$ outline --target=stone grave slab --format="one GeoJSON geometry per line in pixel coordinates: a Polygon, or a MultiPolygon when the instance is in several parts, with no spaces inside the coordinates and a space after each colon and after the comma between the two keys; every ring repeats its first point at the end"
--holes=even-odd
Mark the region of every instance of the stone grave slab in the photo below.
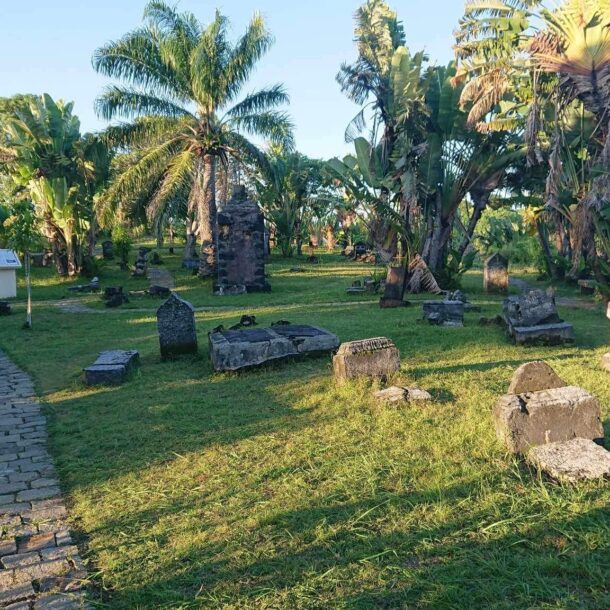
{"type": "Polygon", "coordinates": [[[360,377],[385,378],[397,372],[400,368],[400,356],[399,351],[390,339],[383,337],[374,338],[350,342],[341,344],[337,353],[333,358],[333,368],[335,377],[339,382],[360,377]]]}
{"type": "Polygon", "coordinates": [[[119,385],[123,383],[132,370],[139,366],[139,352],[135,350],[124,351],[122,350],[114,350],[101,352],[95,362],[90,366],[84,369],[84,383],[89,386],[102,385],[119,385]]]}
{"type": "Polygon", "coordinates": [[[610,476],[610,452],[591,440],[582,438],[576,438],[568,441],[551,443],[532,448],[528,454],[528,461],[557,481],[572,483],[585,480],[594,480],[610,476]]]}
{"type": "Polygon", "coordinates": [[[432,325],[452,327],[458,327],[463,326],[464,320],[464,303],[461,301],[424,301],[423,308],[424,318],[432,325]]]}
{"type": "Polygon", "coordinates": [[[501,397],[493,407],[493,417],[497,435],[510,452],[525,454],[533,447],[550,443],[570,440],[577,437],[600,441],[605,436],[601,418],[601,408],[597,399],[583,389],[571,385],[542,391],[522,394],[508,395],[501,397]]]}
{"type": "Polygon", "coordinates": [[[427,391],[415,388],[395,386],[390,387],[374,393],[374,397],[381,401],[393,404],[404,402],[432,400],[432,396],[427,391]]]}
{"type": "Polygon", "coordinates": [[[340,342],[337,336],[321,328],[305,325],[293,325],[288,324],[260,329],[226,330],[210,333],[209,338],[210,357],[215,371],[234,371],[259,365],[270,361],[293,357],[305,354],[328,352],[335,350],[340,342]]]}
{"type": "Polygon", "coordinates": [[[192,304],[182,299],[177,294],[173,293],[157,310],[157,323],[161,355],[163,359],[170,359],[185,354],[196,354],[198,348],[194,308],[192,304]]]}
{"type": "Polygon", "coordinates": [[[535,361],[521,365],[515,372],[513,376],[508,390],[508,394],[520,394],[564,387],[567,385],[555,372],[548,364],[542,361],[535,361]]]}

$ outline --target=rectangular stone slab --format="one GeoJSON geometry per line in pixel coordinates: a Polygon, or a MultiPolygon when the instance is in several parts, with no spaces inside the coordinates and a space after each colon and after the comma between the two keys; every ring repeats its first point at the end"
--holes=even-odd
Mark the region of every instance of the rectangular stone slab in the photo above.
{"type": "Polygon", "coordinates": [[[139,352],[135,350],[115,350],[109,351],[101,352],[95,362],[90,366],[84,369],[84,383],[89,386],[100,385],[119,385],[123,383],[130,372],[139,365],[139,352]]]}
{"type": "Polygon", "coordinates": [[[574,386],[565,387],[517,395],[505,395],[493,406],[493,417],[497,435],[510,452],[526,454],[530,448],[554,442],[566,441],[578,437],[597,441],[603,439],[604,431],[601,420],[601,410],[599,402],[585,390],[574,386]]]}
{"type": "Polygon", "coordinates": [[[521,345],[533,345],[537,344],[552,345],[559,345],[574,342],[575,339],[573,325],[564,322],[547,324],[529,327],[519,327],[509,326],[509,333],[514,339],[516,344],[521,345]]]}
{"type": "Polygon", "coordinates": [[[557,481],[573,483],[584,480],[594,480],[610,476],[610,452],[599,445],[588,439],[577,438],[568,441],[552,443],[532,448],[528,454],[528,461],[557,481]]]}
{"type": "Polygon", "coordinates": [[[233,371],[259,365],[269,361],[292,357],[307,353],[328,352],[338,348],[339,340],[337,336],[321,328],[304,325],[283,325],[270,328],[220,331],[209,335],[210,357],[215,371],[233,371]]]}

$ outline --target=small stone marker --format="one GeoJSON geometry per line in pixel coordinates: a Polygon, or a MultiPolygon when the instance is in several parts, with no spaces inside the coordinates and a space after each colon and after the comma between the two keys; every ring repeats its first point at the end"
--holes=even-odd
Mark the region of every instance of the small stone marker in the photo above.
{"type": "Polygon", "coordinates": [[[197,353],[198,345],[197,340],[194,308],[190,303],[182,299],[173,292],[168,299],[157,309],[157,324],[159,336],[160,348],[162,359],[169,359],[184,354],[192,354],[197,353]]]}
{"type": "Polygon", "coordinates": [[[432,400],[432,396],[426,391],[415,388],[392,386],[388,388],[374,393],[374,397],[382,401],[394,404],[395,403],[415,401],[421,401],[432,400]]]}
{"type": "Polygon", "coordinates": [[[576,438],[571,440],[546,444],[531,449],[528,454],[529,461],[554,479],[563,482],[577,482],[583,480],[591,480],[610,476],[610,452],[591,440],[580,438],[576,438]]]}
{"type": "Polygon", "coordinates": [[[464,303],[461,301],[424,301],[423,308],[424,318],[432,325],[451,327],[459,327],[463,326],[464,320],[464,303]]]}
{"type": "Polygon", "coordinates": [[[509,281],[508,268],[508,260],[500,254],[494,254],[485,261],[484,270],[484,290],[488,293],[504,293],[508,292],[509,281]]]}
{"type": "Polygon", "coordinates": [[[532,447],[550,443],[570,440],[577,437],[595,440],[603,439],[604,431],[601,419],[601,408],[599,402],[585,390],[574,386],[567,386],[542,391],[523,394],[505,395],[493,406],[494,422],[498,438],[503,441],[510,452],[525,454],[532,447]]]}
{"type": "Polygon", "coordinates": [[[400,369],[400,356],[399,351],[390,339],[383,337],[355,341],[341,344],[337,353],[333,358],[333,367],[335,378],[340,381],[356,378],[362,376],[376,378],[386,378],[400,369]]]}
{"type": "Polygon", "coordinates": [[[269,361],[288,358],[306,354],[330,352],[338,348],[340,342],[338,337],[322,328],[305,325],[282,324],[271,328],[235,330],[219,330],[209,334],[209,342],[210,356],[215,371],[234,371],[259,365],[269,361]]]}
{"type": "Polygon", "coordinates": [[[139,365],[139,352],[135,350],[124,351],[120,350],[100,352],[96,361],[91,366],[84,369],[84,383],[89,386],[102,385],[119,385],[123,383],[130,372],[139,365]]]}
{"type": "Polygon", "coordinates": [[[555,372],[548,364],[542,361],[535,361],[521,365],[515,372],[508,390],[508,394],[521,394],[531,392],[535,392],[564,387],[567,385],[555,372]]]}
{"type": "Polygon", "coordinates": [[[606,353],[602,358],[602,368],[607,371],[610,372],[610,353],[606,353]]]}

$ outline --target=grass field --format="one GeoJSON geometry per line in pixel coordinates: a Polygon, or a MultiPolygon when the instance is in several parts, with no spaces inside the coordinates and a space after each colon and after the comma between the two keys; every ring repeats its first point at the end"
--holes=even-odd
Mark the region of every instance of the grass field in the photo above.
{"type": "MultiPolygon", "coordinates": [[[[104,608],[258,608],[264,609],[475,608],[522,609],[545,608],[610,608],[610,488],[606,482],[564,487],[552,484],[504,452],[493,432],[490,410],[496,398],[506,390],[513,370],[524,361],[545,358],[565,380],[595,393],[603,405],[606,433],[610,432],[610,377],[599,368],[599,360],[610,344],[610,326],[600,309],[563,308],[560,313],[575,325],[577,341],[574,347],[520,349],[508,343],[501,328],[477,326],[478,314],[468,314],[465,328],[445,329],[424,325],[419,306],[401,310],[380,310],[373,298],[347,297],[344,289],[373,268],[324,255],[320,266],[273,258],[269,266],[272,294],[212,298],[210,285],[177,270],[178,258],[165,257],[180,293],[198,307],[242,307],[238,310],[197,311],[200,356],[171,363],[160,362],[153,299],[133,300],[126,309],[100,314],[61,313],[53,301],[66,296],[66,287],[46,271],[36,270],[34,330],[21,330],[23,305],[0,323],[0,346],[34,376],[50,420],[51,444],[79,542],[91,574],[92,602],[104,608]],[[392,337],[401,351],[402,368],[396,379],[431,391],[433,402],[396,407],[377,405],[366,382],[334,385],[328,357],[275,365],[240,374],[213,374],[207,355],[207,332],[216,325],[236,323],[242,313],[255,314],[262,325],[281,319],[324,326],[346,340],[376,336],[392,337]],[[135,348],[141,352],[141,372],[121,388],[86,389],[80,382],[80,371],[104,348],[135,348]],[[290,272],[295,265],[307,268],[305,273],[290,272]]],[[[501,300],[481,294],[481,272],[472,271],[463,286],[487,316],[499,314],[501,300]]],[[[109,268],[102,274],[102,285],[119,284],[134,290],[147,285],[109,268]]],[[[98,296],[75,297],[94,308],[101,308],[98,296]]]]}

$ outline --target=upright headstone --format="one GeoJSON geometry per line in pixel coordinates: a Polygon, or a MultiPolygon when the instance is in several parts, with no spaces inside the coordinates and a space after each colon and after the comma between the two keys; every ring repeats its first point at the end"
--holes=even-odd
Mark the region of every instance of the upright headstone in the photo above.
{"type": "Polygon", "coordinates": [[[484,272],[484,290],[489,293],[507,293],[509,284],[508,265],[508,260],[500,254],[494,254],[485,261],[484,272]]]}
{"type": "Polygon", "coordinates": [[[159,336],[160,348],[162,359],[170,359],[185,354],[197,353],[198,349],[194,309],[191,304],[172,293],[166,302],[161,305],[157,311],[157,323],[159,336]]]}
{"type": "Polygon", "coordinates": [[[335,377],[339,382],[360,377],[380,378],[384,379],[400,370],[400,354],[394,343],[390,339],[383,337],[368,339],[350,342],[341,344],[337,353],[333,358],[333,368],[335,377]]]}
{"type": "Polygon", "coordinates": [[[106,260],[114,260],[113,243],[111,240],[106,240],[102,243],[102,247],[103,259],[106,260]]]}
{"type": "Polygon", "coordinates": [[[218,276],[217,293],[226,295],[232,286],[244,286],[248,292],[265,291],[270,289],[265,278],[265,242],[264,237],[265,231],[263,214],[259,206],[255,202],[245,199],[245,187],[235,187],[233,196],[218,215],[218,276]]]}

